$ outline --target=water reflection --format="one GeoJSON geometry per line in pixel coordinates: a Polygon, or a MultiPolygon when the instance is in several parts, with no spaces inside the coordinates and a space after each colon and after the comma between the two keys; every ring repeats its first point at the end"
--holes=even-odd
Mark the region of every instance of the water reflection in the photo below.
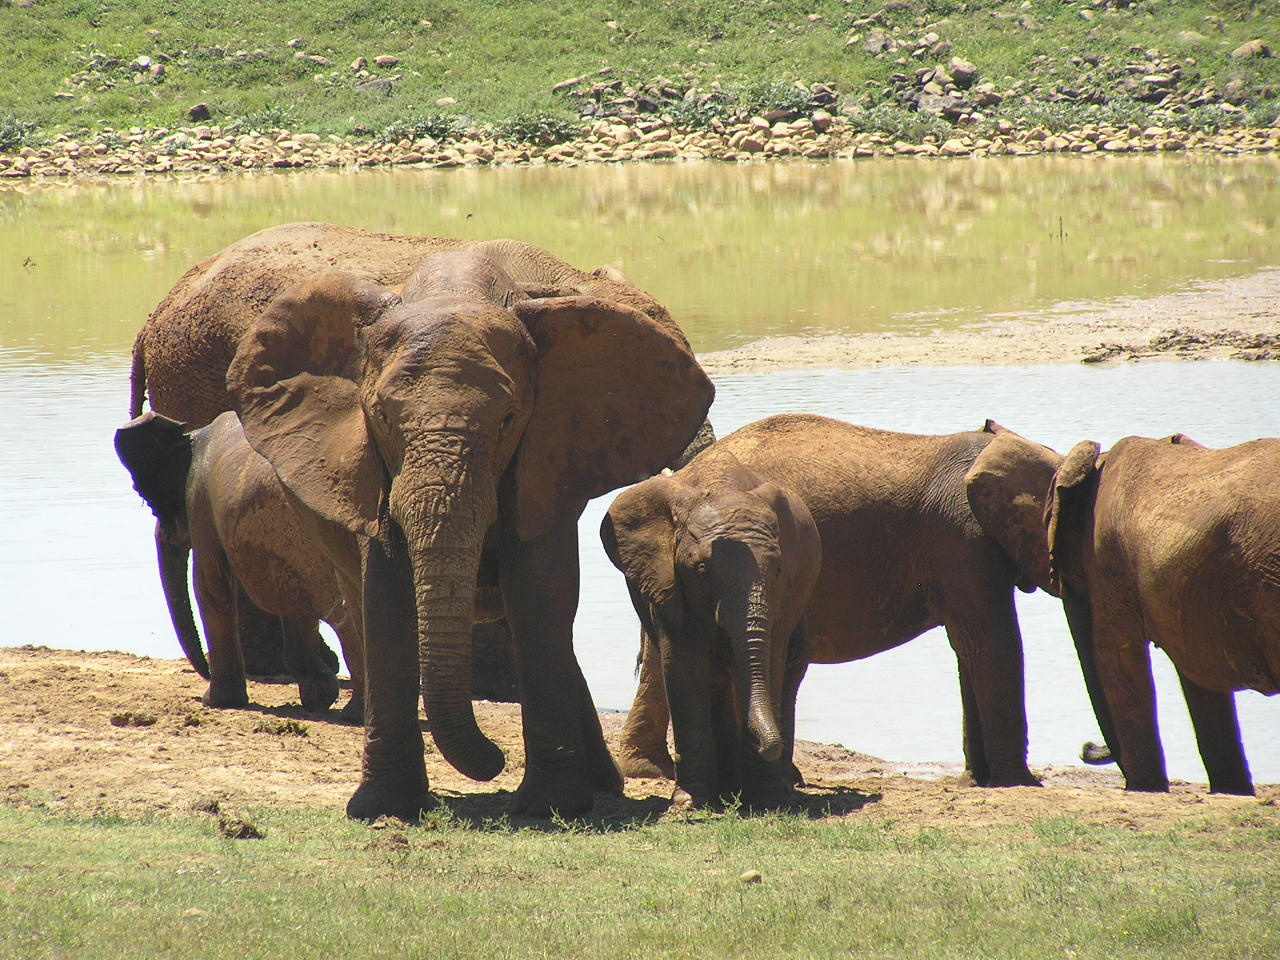
{"type": "Polygon", "coordinates": [[[1280,261],[1280,158],[1047,157],[985,162],[902,162],[748,165],[694,164],[260,175],[185,181],[63,185],[0,184],[0,302],[4,344],[35,343],[59,356],[102,347],[124,350],[150,308],[188,267],[244,235],[278,222],[321,219],[392,232],[476,237],[513,236],[541,245],[584,267],[613,262],[671,306],[700,352],[771,334],[849,332],[963,323],[997,313],[1043,309],[1056,303],[1167,293],[1193,281],[1245,274],[1280,261]]]}

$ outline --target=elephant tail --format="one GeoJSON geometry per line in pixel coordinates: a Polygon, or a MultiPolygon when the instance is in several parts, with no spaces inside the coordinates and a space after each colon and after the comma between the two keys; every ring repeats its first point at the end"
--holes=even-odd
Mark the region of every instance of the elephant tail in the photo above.
{"type": "Polygon", "coordinates": [[[172,623],[182,649],[193,669],[204,679],[210,679],[210,670],[196,626],[192,609],[188,580],[188,564],[190,549],[186,544],[176,542],[165,534],[158,525],[156,535],[157,557],[166,602],[172,623]]]}
{"type": "Polygon", "coordinates": [[[132,358],[130,374],[130,418],[135,419],[141,415],[146,393],[145,335],[147,327],[144,325],[135,338],[132,350],[132,358]]]}

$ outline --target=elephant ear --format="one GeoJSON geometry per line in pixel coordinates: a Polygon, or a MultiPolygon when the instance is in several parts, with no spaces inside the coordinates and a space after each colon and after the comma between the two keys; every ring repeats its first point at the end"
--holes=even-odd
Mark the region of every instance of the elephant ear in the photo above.
{"type": "Polygon", "coordinates": [[[357,328],[372,322],[400,300],[392,291],[354,275],[329,271],[289,288],[272,301],[243,336],[226,378],[250,445],[270,462],[281,480],[310,510],[354,532],[375,536],[384,484],[384,471],[369,434],[359,394],[356,342],[357,328]]]}
{"type": "Polygon", "coordinates": [[[1018,587],[1026,592],[1038,587],[1053,593],[1049,572],[1049,552],[1044,523],[1045,504],[1055,472],[1063,457],[1048,448],[1032,442],[988,420],[983,432],[996,434],[975,459],[964,479],[966,496],[973,513],[987,535],[996,541],[1014,562],[1019,572],[1018,587]]]}
{"type": "Polygon", "coordinates": [[[512,310],[525,325],[537,347],[536,397],[532,416],[522,438],[516,465],[517,533],[524,540],[544,535],[558,517],[578,516],[588,500],[617,487],[647,478],[675,458],[698,431],[714,397],[714,388],[687,346],[662,326],[634,308],[590,297],[579,296],[517,302],[512,310]]]}
{"type": "Polygon", "coordinates": [[[176,524],[186,516],[186,485],[192,454],[192,440],[187,425],[154,412],[146,412],[117,430],[114,437],[114,444],[118,457],[132,476],[134,489],[147,503],[165,531],[173,536],[176,524]]]}
{"type": "Polygon", "coordinates": [[[1100,447],[1095,441],[1082,441],[1073,447],[1053,476],[1049,502],[1046,508],[1044,519],[1048,542],[1050,591],[1056,596],[1062,596],[1064,563],[1073,545],[1079,546],[1081,527],[1085,521],[1089,492],[1097,475],[1100,447]]]}
{"type": "Polygon", "coordinates": [[[675,537],[671,499],[679,492],[677,482],[665,476],[657,476],[629,488],[617,496],[602,519],[600,535],[606,554],[617,569],[623,573],[633,594],[637,593],[658,608],[674,600],[676,588],[674,559],[675,537]]]}

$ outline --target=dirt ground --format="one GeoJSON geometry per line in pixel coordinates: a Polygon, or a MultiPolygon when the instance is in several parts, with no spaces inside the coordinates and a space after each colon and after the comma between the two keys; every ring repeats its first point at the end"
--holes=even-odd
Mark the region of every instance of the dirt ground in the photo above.
{"type": "MultiPolygon", "coordinates": [[[[362,730],[338,721],[336,711],[321,719],[304,715],[291,685],[251,683],[249,709],[216,711],[200,704],[204,683],[183,661],[152,659],[117,653],[89,653],[25,647],[0,649],[0,803],[39,803],[81,812],[183,812],[211,807],[308,807],[341,810],[359,778],[362,730]]],[[[1180,824],[1213,825],[1214,829],[1280,819],[1280,785],[1259,786],[1257,798],[1211,796],[1205,787],[1178,783],[1169,795],[1126,794],[1116,773],[1090,768],[1041,768],[1044,787],[989,790],[965,785],[957,768],[894,765],[838,746],[801,742],[796,760],[807,781],[801,801],[813,816],[856,816],[879,822],[939,827],[1017,826],[1062,816],[1086,823],[1144,830],[1163,830],[1180,824]]],[[[480,725],[505,750],[509,766],[494,783],[475,783],[456,774],[435,752],[427,735],[427,762],[433,790],[477,818],[502,816],[519,779],[522,761],[518,706],[478,703],[480,725]]],[[[626,800],[602,800],[603,816],[659,817],[667,810],[672,784],[663,780],[629,780],[626,800]]],[[[616,737],[623,715],[602,714],[607,735],[616,737]]]]}
{"type": "Polygon", "coordinates": [[[834,369],[921,365],[1014,365],[1085,362],[1090,363],[1155,359],[1217,359],[1280,360],[1280,269],[1267,269],[1243,278],[1203,283],[1184,293],[1077,308],[1065,304],[1052,313],[996,320],[985,324],[921,334],[880,333],[849,336],[767,338],[733,349],[700,355],[699,360],[711,376],[726,373],[755,373],[800,368],[834,369]]]}

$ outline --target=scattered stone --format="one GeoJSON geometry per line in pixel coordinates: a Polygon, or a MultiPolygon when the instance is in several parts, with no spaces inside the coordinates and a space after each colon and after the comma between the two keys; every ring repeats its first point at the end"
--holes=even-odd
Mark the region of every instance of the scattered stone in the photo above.
{"type": "Polygon", "coordinates": [[[763,879],[762,874],[759,870],[752,869],[742,873],[739,878],[740,882],[746,885],[761,884],[763,879]]]}
{"type": "Polygon", "coordinates": [[[1273,55],[1269,46],[1263,39],[1254,39],[1234,49],[1230,54],[1231,58],[1241,59],[1257,57],[1269,57],[1273,55]]]}
{"type": "Polygon", "coordinates": [[[381,55],[375,57],[373,63],[380,68],[391,68],[401,63],[398,57],[391,55],[381,55]]]}
{"type": "Polygon", "coordinates": [[[361,56],[352,61],[349,68],[352,73],[357,73],[366,69],[368,62],[365,57],[361,56]]]}
{"type": "Polygon", "coordinates": [[[187,114],[190,121],[195,122],[208,121],[211,117],[211,112],[209,106],[204,103],[200,103],[193,106],[188,109],[187,114]]]}
{"type": "Polygon", "coordinates": [[[440,97],[435,102],[437,107],[446,107],[456,105],[458,102],[456,98],[450,97],[440,97]]]}

